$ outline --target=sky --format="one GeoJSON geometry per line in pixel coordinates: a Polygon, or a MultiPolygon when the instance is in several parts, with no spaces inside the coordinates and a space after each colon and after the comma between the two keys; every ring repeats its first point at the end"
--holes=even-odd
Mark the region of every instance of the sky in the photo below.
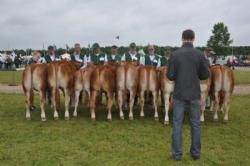
{"type": "Polygon", "coordinates": [[[219,22],[223,22],[227,25],[235,46],[246,45],[250,46],[250,0],[174,0],[112,0],[0,0],[0,49],[24,49],[28,48],[37,49],[42,49],[44,44],[45,47],[55,44],[58,47],[64,47],[67,43],[71,48],[75,43],[79,43],[84,47],[97,42],[102,46],[109,46],[114,44],[120,46],[128,46],[132,41],[139,45],[155,44],[162,46],[181,46],[181,34],[184,29],[194,29],[196,37],[195,44],[197,46],[205,46],[210,35],[214,24],[219,22]],[[120,36],[119,41],[114,37],[120,36]]]}

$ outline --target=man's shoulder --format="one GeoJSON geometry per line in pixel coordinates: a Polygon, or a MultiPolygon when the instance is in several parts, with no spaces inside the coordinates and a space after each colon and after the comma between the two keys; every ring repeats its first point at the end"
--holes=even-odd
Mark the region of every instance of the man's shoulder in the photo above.
{"type": "Polygon", "coordinates": [[[196,48],[193,48],[193,51],[197,53],[199,55],[203,55],[203,52],[196,48]]]}

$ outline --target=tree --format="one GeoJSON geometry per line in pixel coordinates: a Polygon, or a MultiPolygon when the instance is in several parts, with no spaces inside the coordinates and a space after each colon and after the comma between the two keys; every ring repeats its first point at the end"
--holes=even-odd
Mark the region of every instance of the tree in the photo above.
{"type": "Polygon", "coordinates": [[[230,34],[227,27],[223,22],[219,22],[213,26],[212,34],[207,42],[207,46],[211,48],[215,51],[217,55],[226,55],[230,52],[230,48],[229,48],[232,41],[230,38],[230,34]]]}

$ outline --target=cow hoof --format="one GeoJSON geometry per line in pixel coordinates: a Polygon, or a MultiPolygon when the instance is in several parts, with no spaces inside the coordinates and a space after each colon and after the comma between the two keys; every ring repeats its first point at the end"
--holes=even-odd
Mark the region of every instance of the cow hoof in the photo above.
{"type": "Polygon", "coordinates": [[[123,120],[124,120],[124,116],[120,116],[120,119],[123,120]]]}
{"type": "Polygon", "coordinates": [[[65,117],[65,119],[67,122],[70,118],[69,117],[65,117]]]}
{"type": "Polygon", "coordinates": [[[223,123],[227,124],[228,122],[228,120],[223,120],[223,123]]]}
{"type": "Polygon", "coordinates": [[[159,121],[159,118],[157,117],[153,118],[156,120],[154,121],[159,121]]]}
{"type": "Polygon", "coordinates": [[[214,122],[218,122],[218,119],[214,119],[214,122]]]}
{"type": "Polygon", "coordinates": [[[95,118],[91,118],[91,119],[94,123],[96,120],[95,118]]]}
{"type": "Polygon", "coordinates": [[[59,117],[54,117],[54,121],[55,119],[56,121],[59,120],[59,117]]]}
{"type": "Polygon", "coordinates": [[[75,117],[77,117],[77,113],[73,113],[73,117],[77,118],[75,117]]]}
{"type": "Polygon", "coordinates": [[[109,123],[110,121],[111,123],[112,119],[107,119],[109,123]]]}
{"type": "Polygon", "coordinates": [[[46,118],[41,118],[41,121],[44,122],[46,121],[46,118]]]}
{"type": "Polygon", "coordinates": [[[129,120],[134,120],[134,118],[133,117],[129,117],[129,120]]]}
{"type": "Polygon", "coordinates": [[[164,121],[164,125],[169,125],[169,121],[164,121]]]}
{"type": "Polygon", "coordinates": [[[30,117],[26,117],[26,120],[30,121],[32,119],[30,117]]]}
{"type": "Polygon", "coordinates": [[[205,124],[204,121],[200,121],[200,125],[204,125],[205,124]]]}

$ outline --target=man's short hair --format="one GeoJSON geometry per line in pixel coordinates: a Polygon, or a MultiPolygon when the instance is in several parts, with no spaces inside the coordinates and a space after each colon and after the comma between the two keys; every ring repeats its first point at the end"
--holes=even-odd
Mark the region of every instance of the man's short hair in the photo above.
{"type": "Polygon", "coordinates": [[[54,49],[54,48],[51,44],[49,47],[48,45],[48,50],[54,49]]]}
{"type": "Polygon", "coordinates": [[[154,50],[154,45],[150,44],[148,44],[148,49],[153,48],[154,50]]]}
{"type": "Polygon", "coordinates": [[[195,38],[195,34],[193,30],[189,29],[185,30],[184,30],[182,34],[182,39],[185,40],[193,40],[195,38]]]}
{"type": "Polygon", "coordinates": [[[119,48],[115,45],[112,45],[111,48],[115,49],[119,48]]]}
{"type": "Polygon", "coordinates": [[[79,43],[75,43],[75,47],[80,47],[80,44],[79,43]]]}

